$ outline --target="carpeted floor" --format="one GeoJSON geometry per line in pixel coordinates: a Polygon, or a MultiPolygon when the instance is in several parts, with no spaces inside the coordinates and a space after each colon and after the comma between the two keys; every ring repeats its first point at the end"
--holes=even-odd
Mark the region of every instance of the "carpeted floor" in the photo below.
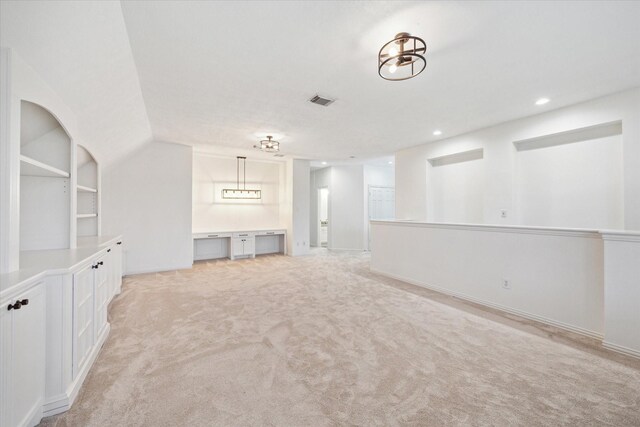
{"type": "Polygon", "coordinates": [[[485,426],[589,426],[593,425],[640,426],[640,361],[605,351],[592,340],[469,304],[456,299],[369,273],[367,255],[319,250],[306,257],[263,256],[253,260],[200,262],[191,270],[128,277],[110,308],[111,333],[70,412],[42,420],[48,426],[234,426],[263,425],[284,426],[364,425],[485,426]]]}

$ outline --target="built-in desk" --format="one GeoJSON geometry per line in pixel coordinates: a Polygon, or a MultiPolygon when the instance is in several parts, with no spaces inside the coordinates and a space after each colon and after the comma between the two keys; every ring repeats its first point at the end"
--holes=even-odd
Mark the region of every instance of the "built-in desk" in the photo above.
{"type": "Polygon", "coordinates": [[[280,229],[270,229],[268,230],[234,231],[212,232],[196,232],[193,234],[194,256],[194,261],[201,260],[227,258],[233,260],[237,258],[255,258],[256,255],[278,253],[286,254],[286,230],[280,229]]]}

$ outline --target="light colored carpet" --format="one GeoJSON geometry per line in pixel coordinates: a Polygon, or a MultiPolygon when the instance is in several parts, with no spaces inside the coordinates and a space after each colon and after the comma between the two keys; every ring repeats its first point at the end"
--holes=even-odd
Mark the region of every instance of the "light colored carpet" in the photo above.
{"type": "Polygon", "coordinates": [[[640,362],[604,351],[594,342],[474,306],[444,296],[369,273],[367,254],[332,253],[320,249],[309,257],[264,256],[255,260],[200,262],[192,270],[127,277],[122,294],[110,305],[111,334],[70,412],[43,420],[46,426],[222,426],[243,425],[305,426],[346,425],[405,425],[588,426],[593,425],[640,426],[640,362]]]}

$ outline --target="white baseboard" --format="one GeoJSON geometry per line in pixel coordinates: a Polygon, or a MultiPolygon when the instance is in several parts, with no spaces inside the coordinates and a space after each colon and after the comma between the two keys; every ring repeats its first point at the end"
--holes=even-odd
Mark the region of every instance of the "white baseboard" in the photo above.
{"type": "Polygon", "coordinates": [[[552,319],[505,306],[457,292],[444,288],[430,285],[408,278],[388,273],[371,268],[372,272],[394,279],[406,282],[418,286],[456,297],[465,300],[485,306],[496,309],[525,318],[553,326],[582,335],[599,340],[603,340],[603,334],[596,331],[589,330],[584,328],[572,325],[552,319]]]}
{"type": "Polygon", "coordinates": [[[67,394],[61,394],[48,399],[48,401],[44,403],[42,410],[43,410],[43,416],[49,416],[56,415],[60,413],[64,412],[70,408],[69,398],[67,394]]]}
{"type": "Polygon", "coordinates": [[[29,411],[25,417],[16,425],[19,427],[29,427],[33,426],[38,425],[43,417],[42,410],[42,400],[34,404],[29,411]]]}
{"type": "Polygon", "coordinates": [[[168,272],[172,271],[190,269],[193,267],[193,263],[189,263],[191,264],[186,264],[182,266],[178,266],[169,268],[165,268],[159,269],[155,268],[151,269],[147,269],[128,271],[122,277],[141,274],[158,273],[168,272]]]}
{"type": "Polygon", "coordinates": [[[603,341],[603,345],[604,347],[617,352],[630,356],[637,358],[640,358],[640,351],[623,346],[615,344],[605,341],[603,341]]]}

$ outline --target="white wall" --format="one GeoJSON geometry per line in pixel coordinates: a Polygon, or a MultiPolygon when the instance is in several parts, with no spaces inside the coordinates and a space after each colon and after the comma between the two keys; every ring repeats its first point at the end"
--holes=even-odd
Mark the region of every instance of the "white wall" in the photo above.
{"type": "MultiPolygon", "coordinates": [[[[246,180],[248,189],[261,189],[261,200],[229,200],[221,198],[222,188],[236,188],[236,159],[195,152],[193,159],[193,230],[197,232],[246,230],[278,228],[282,227],[283,221],[280,215],[281,201],[281,186],[286,185],[281,180],[281,171],[285,166],[284,162],[269,162],[246,159],[246,180]]],[[[243,179],[243,171],[241,162],[240,167],[241,187],[243,179]]]]}
{"type": "Polygon", "coordinates": [[[535,229],[504,227],[425,224],[406,222],[373,222],[372,229],[371,269],[398,279],[477,302],[596,337],[601,337],[604,331],[603,320],[604,290],[603,242],[597,232],[584,232],[553,229],[535,229]],[[503,289],[503,280],[508,280],[509,289],[503,289]]]}
{"type": "Polygon", "coordinates": [[[188,268],[192,265],[192,147],[159,142],[151,142],[125,159],[110,166],[103,170],[102,185],[102,228],[105,235],[124,234],[124,269],[125,274],[188,268]]]}
{"type": "Polygon", "coordinates": [[[330,189],[330,204],[331,214],[329,226],[329,244],[331,249],[349,249],[364,250],[364,223],[363,219],[364,205],[364,181],[363,166],[358,165],[354,166],[332,166],[332,181],[330,189]]]}
{"type": "Polygon", "coordinates": [[[291,208],[291,216],[287,219],[288,241],[288,254],[295,256],[305,255],[309,252],[310,240],[310,166],[308,160],[289,160],[287,163],[287,188],[288,198],[291,208]]]}
{"type": "MultiPolygon", "coordinates": [[[[320,246],[318,239],[318,225],[319,221],[318,214],[318,189],[325,188],[329,188],[329,194],[328,196],[329,202],[328,206],[329,230],[331,225],[331,167],[325,167],[327,168],[318,169],[311,172],[310,181],[310,244],[313,246],[320,246]]],[[[329,233],[327,246],[331,248],[330,244],[331,237],[329,233]]]]}
{"type": "MultiPolygon", "coordinates": [[[[605,170],[611,171],[613,162],[622,162],[623,185],[621,190],[623,201],[617,208],[624,215],[624,229],[640,229],[640,119],[640,88],[631,90],[587,102],[487,128],[459,136],[401,151],[396,154],[396,217],[400,219],[432,220],[437,212],[431,201],[428,186],[427,159],[464,151],[479,149],[484,149],[483,198],[482,224],[524,224],[528,221],[542,221],[539,215],[535,217],[518,217],[518,191],[534,191],[518,183],[518,157],[524,153],[523,158],[532,153],[517,152],[512,142],[617,121],[622,121],[622,160],[618,157],[614,143],[601,160],[606,162],[605,170]],[[506,218],[501,217],[501,210],[507,210],[506,218]]],[[[592,186],[586,195],[572,209],[570,216],[579,208],[602,212],[603,206],[617,203],[614,199],[596,200],[604,191],[612,191],[612,181],[606,190],[592,186]],[[588,199],[592,202],[585,207],[581,203],[588,199]]],[[[592,160],[578,158],[563,161],[563,173],[570,173],[574,179],[590,168],[593,177],[592,160]]],[[[610,227],[619,223],[620,212],[607,212],[599,214],[589,223],[591,227],[603,226],[610,227]],[[610,222],[603,224],[603,218],[610,222]]],[[[563,226],[579,226],[579,222],[567,224],[567,213],[561,213],[551,218],[543,218],[548,225],[563,226]]],[[[547,191],[562,200],[561,187],[547,186],[547,191]]],[[[587,153],[585,142],[570,144],[579,153],[587,153]]],[[[565,203],[572,203],[571,199],[564,197],[565,203]]],[[[525,203],[533,203],[531,197],[525,203]]],[[[615,172],[611,178],[616,181],[615,172]]]]}

